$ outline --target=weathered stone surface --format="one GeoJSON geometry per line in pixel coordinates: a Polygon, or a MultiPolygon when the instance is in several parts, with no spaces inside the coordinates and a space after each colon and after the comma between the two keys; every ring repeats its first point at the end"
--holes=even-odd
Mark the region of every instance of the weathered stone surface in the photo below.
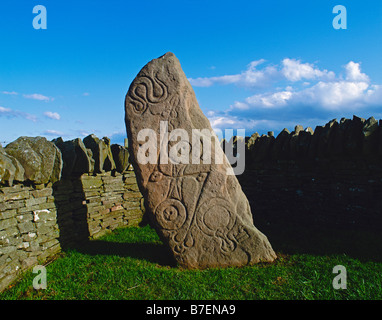
{"type": "Polygon", "coordinates": [[[264,161],[264,160],[269,158],[275,138],[274,136],[262,135],[256,142],[253,147],[253,160],[257,162],[260,161],[264,161]]]}
{"type": "Polygon", "coordinates": [[[301,125],[297,125],[296,127],[295,125],[295,129],[291,134],[289,140],[289,155],[295,158],[296,157],[298,156],[298,147],[299,133],[303,131],[303,127],[301,125]]]}
{"type": "Polygon", "coordinates": [[[369,157],[376,157],[378,154],[377,146],[378,142],[378,121],[373,117],[368,118],[365,123],[362,131],[364,136],[363,147],[363,154],[369,157]]]}
{"type": "Polygon", "coordinates": [[[23,167],[19,161],[15,158],[7,154],[7,156],[11,161],[14,166],[15,166],[16,172],[15,170],[14,180],[19,181],[17,182],[22,182],[24,181],[24,177],[25,171],[23,167]]]}
{"type": "Polygon", "coordinates": [[[315,158],[320,156],[318,149],[320,141],[321,135],[324,129],[324,126],[316,126],[314,133],[311,140],[308,152],[309,157],[311,158],[315,158]]]}
{"type": "MultiPolygon", "coordinates": [[[[245,151],[245,158],[247,163],[252,164],[253,160],[253,150],[256,143],[257,143],[260,136],[257,132],[254,132],[247,140],[245,146],[246,146],[245,151]]],[[[226,149],[223,149],[223,145],[221,144],[223,151],[226,149]]],[[[222,142],[224,141],[225,142],[224,138],[222,141],[222,142]]]]}
{"type": "Polygon", "coordinates": [[[0,143],[0,183],[2,183],[7,182],[9,186],[12,186],[14,180],[21,182],[24,181],[24,168],[23,168],[18,160],[8,154],[6,154],[0,143]]]}
{"type": "Polygon", "coordinates": [[[349,155],[357,155],[361,154],[362,149],[363,133],[362,131],[365,123],[365,119],[358,117],[354,115],[352,121],[345,121],[344,124],[345,129],[344,136],[345,137],[344,142],[344,151],[349,155]]]}
{"type": "Polygon", "coordinates": [[[276,160],[280,159],[284,159],[288,156],[289,152],[290,133],[288,129],[284,128],[279,134],[275,140],[272,150],[272,156],[271,154],[272,159],[276,159],[276,160]]]}
{"type": "Polygon", "coordinates": [[[250,150],[254,147],[253,146],[257,140],[260,136],[256,131],[255,133],[251,135],[251,136],[248,140],[246,144],[248,150],[250,150]]]}
{"type": "Polygon", "coordinates": [[[94,171],[94,167],[95,161],[92,157],[92,153],[91,150],[86,148],[82,140],[78,138],[71,140],[67,141],[63,141],[62,138],[58,138],[53,141],[60,150],[61,151],[64,164],[63,169],[63,176],[67,177],[71,175],[80,175],[84,173],[90,173],[94,171]]]}
{"type": "Polygon", "coordinates": [[[318,154],[322,156],[326,156],[330,153],[331,149],[330,142],[334,140],[332,139],[335,134],[333,134],[338,126],[338,123],[336,119],[333,119],[324,126],[320,135],[320,140],[318,144],[318,154]]]}
{"type": "Polygon", "coordinates": [[[9,186],[12,186],[16,171],[16,169],[12,162],[5,154],[0,152],[0,183],[8,183],[9,186]]]}
{"type": "Polygon", "coordinates": [[[97,173],[101,173],[105,171],[115,170],[115,165],[111,151],[110,146],[110,139],[106,137],[101,139],[97,138],[94,134],[92,134],[82,139],[86,147],[91,150],[93,157],[95,161],[94,170],[97,173]]]}
{"type": "Polygon", "coordinates": [[[122,172],[126,171],[129,165],[129,154],[127,148],[124,147],[117,144],[113,144],[112,146],[111,144],[111,150],[115,164],[117,172],[123,173],[122,172]]]}
{"type": "Polygon", "coordinates": [[[308,152],[310,143],[312,137],[312,133],[307,127],[307,130],[304,130],[299,132],[298,141],[298,145],[297,150],[299,158],[300,157],[305,157],[308,152]]]}
{"type": "Polygon", "coordinates": [[[7,145],[4,149],[6,153],[17,159],[25,170],[24,176],[26,180],[29,180],[37,184],[41,184],[45,183],[58,181],[61,177],[62,165],[63,167],[61,153],[54,143],[48,141],[43,137],[21,137],[7,145]]]}
{"type": "MultiPolygon", "coordinates": [[[[191,143],[192,129],[207,129],[212,132],[209,121],[203,114],[199,107],[193,90],[181,68],[179,61],[171,52],[148,63],[139,73],[130,86],[125,101],[126,125],[129,141],[129,152],[137,177],[137,181],[145,199],[146,209],[152,225],[171,250],[177,262],[184,267],[197,268],[227,266],[238,266],[256,263],[262,261],[272,261],[277,257],[267,239],[253,224],[251,210],[248,202],[235,176],[227,174],[231,167],[226,158],[219,165],[214,150],[221,151],[217,138],[213,138],[210,164],[203,162],[203,153],[193,149],[184,139],[174,145],[170,144],[170,149],[175,146],[189,155],[196,151],[202,163],[198,164],[191,164],[181,163],[176,164],[173,160],[143,164],[138,161],[138,153],[144,141],[138,142],[138,134],[141,129],[148,128],[154,131],[157,136],[153,144],[160,147],[160,121],[167,121],[170,140],[177,141],[171,131],[180,127],[186,131],[191,143]]],[[[158,160],[161,148],[157,147],[155,155],[158,160]]]]}

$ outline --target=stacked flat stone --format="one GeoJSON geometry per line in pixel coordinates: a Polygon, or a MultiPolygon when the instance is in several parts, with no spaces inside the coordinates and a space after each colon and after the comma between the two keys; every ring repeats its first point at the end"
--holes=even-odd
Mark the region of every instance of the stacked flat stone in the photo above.
{"type": "Polygon", "coordinates": [[[59,234],[58,226],[56,222],[56,216],[57,212],[52,194],[52,190],[51,186],[39,185],[35,187],[20,185],[12,187],[5,187],[0,189],[0,292],[20,271],[25,270],[41,261],[46,261],[46,259],[60,251],[60,244],[58,240],[59,234]]]}

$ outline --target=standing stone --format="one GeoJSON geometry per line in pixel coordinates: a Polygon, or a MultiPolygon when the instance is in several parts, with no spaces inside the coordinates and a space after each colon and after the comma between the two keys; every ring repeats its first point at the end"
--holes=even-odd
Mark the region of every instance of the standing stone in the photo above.
{"type": "Polygon", "coordinates": [[[275,140],[271,153],[271,157],[273,160],[286,159],[288,158],[289,154],[289,144],[291,137],[290,133],[288,129],[284,128],[278,135],[275,140]]]}
{"type": "Polygon", "coordinates": [[[312,138],[312,129],[310,130],[307,129],[307,130],[300,131],[298,136],[297,147],[298,157],[303,158],[305,158],[308,152],[310,143],[312,138]]]}
{"type": "Polygon", "coordinates": [[[274,136],[270,136],[263,134],[259,139],[254,146],[252,150],[253,155],[253,159],[255,162],[259,162],[266,161],[269,157],[270,159],[270,155],[275,138],[274,136]]]}
{"type": "Polygon", "coordinates": [[[95,160],[92,158],[92,154],[91,150],[86,148],[82,140],[78,138],[68,141],[63,142],[62,138],[58,138],[53,140],[53,141],[60,150],[61,151],[64,164],[62,174],[63,176],[68,177],[72,175],[80,175],[84,173],[90,173],[94,171],[95,160]]]}
{"type": "Polygon", "coordinates": [[[100,139],[93,134],[91,134],[83,139],[83,142],[86,147],[91,150],[93,157],[95,161],[94,170],[97,173],[101,173],[105,171],[110,171],[115,169],[115,165],[111,151],[110,146],[110,139],[106,137],[100,139]]]}
{"type": "Polygon", "coordinates": [[[376,157],[377,155],[378,137],[378,121],[373,117],[369,117],[364,124],[363,130],[362,130],[364,138],[363,143],[363,154],[368,157],[376,157]]]}
{"type": "Polygon", "coordinates": [[[116,168],[116,172],[122,173],[128,169],[129,163],[129,157],[128,150],[124,147],[120,145],[116,144],[112,144],[111,146],[111,150],[116,168]]]}
{"type": "Polygon", "coordinates": [[[196,268],[249,265],[260,262],[272,262],[276,256],[266,236],[254,227],[251,210],[247,199],[236,177],[232,174],[232,169],[222,151],[216,136],[211,137],[212,129],[208,120],[199,108],[194,92],[183,71],[177,58],[170,52],[148,63],[139,73],[130,86],[125,101],[125,116],[129,145],[129,152],[136,174],[139,187],[144,197],[149,220],[163,241],[170,249],[177,262],[183,267],[196,268]],[[208,153],[201,148],[197,148],[199,142],[204,145],[207,138],[211,141],[211,161],[208,161],[208,153]],[[142,129],[151,129],[146,138],[139,135],[142,129]],[[152,160],[145,164],[142,159],[143,155],[152,160]],[[188,140],[178,129],[183,129],[188,135],[188,140]],[[191,155],[200,160],[200,164],[195,163],[191,155]],[[194,129],[207,129],[196,134],[194,129]],[[188,154],[189,163],[185,160],[188,154]],[[161,157],[161,153],[168,156],[161,157]]]}
{"type": "Polygon", "coordinates": [[[67,177],[71,175],[73,170],[75,161],[76,159],[76,155],[75,150],[72,144],[62,141],[64,140],[60,137],[56,138],[51,141],[60,149],[62,155],[63,163],[62,175],[63,177],[67,177]]]}
{"type": "Polygon", "coordinates": [[[364,136],[362,131],[364,126],[365,120],[354,115],[352,120],[348,121],[347,124],[344,135],[345,136],[344,145],[344,150],[347,156],[359,156],[362,152],[362,144],[364,136]]]}

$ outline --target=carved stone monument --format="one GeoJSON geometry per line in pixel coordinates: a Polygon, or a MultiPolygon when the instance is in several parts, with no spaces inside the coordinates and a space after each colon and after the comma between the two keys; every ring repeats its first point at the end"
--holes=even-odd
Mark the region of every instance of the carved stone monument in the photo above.
{"type": "Polygon", "coordinates": [[[146,209],[151,223],[163,241],[171,250],[176,261],[183,267],[196,268],[235,266],[249,265],[260,262],[272,262],[276,256],[266,236],[254,226],[250,206],[228,161],[222,151],[217,138],[213,133],[210,123],[199,108],[194,92],[174,54],[168,53],[149,62],[139,73],[130,86],[125,101],[125,118],[129,144],[130,159],[135,170],[138,184],[145,200],[146,209]]]}

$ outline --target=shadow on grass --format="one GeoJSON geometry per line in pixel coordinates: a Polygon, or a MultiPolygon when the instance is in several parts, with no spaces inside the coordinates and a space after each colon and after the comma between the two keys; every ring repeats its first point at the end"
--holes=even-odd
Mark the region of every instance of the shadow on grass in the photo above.
{"type": "MultiPolygon", "coordinates": [[[[321,255],[344,254],[362,261],[371,261],[382,262],[382,226],[377,218],[368,220],[359,213],[359,220],[364,224],[349,224],[344,213],[328,217],[326,222],[318,223],[315,219],[328,211],[323,207],[304,209],[303,203],[290,200],[284,202],[276,201],[269,206],[262,203],[258,206],[253,199],[261,200],[263,198],[249,197],[251,208],[255,208],[254,223],[257,228],[267,236],[274,250],[286,254],[304,254],[321,255]]],[[[164,244],[141,242],[117,242],[101,240],[87,240],[89,236],[87,221],[87,209],[84,203],[85,196],[80,178],[75,179],[63,179],[54,185],[54,194],[57,211],[57,220],[60,230],[60,242],[63,250],[71,248],[82,253],[92,255],[115,255],[143,260],[163,266],[177,266],[173,257],[164,244]]],[[[249,193],[244,186],[243,190],[249,193]]]]}
{"type": "Polygon", "coordinates": [[[328,227],[323,225],[309,226],[286,224],[277,224],[275,223],[271,226],[258,223],[260,230],[264,232],[270,241],[275,251],[287,254],[301,254],[322,255],[345,254],[350,257],[358,259],[361,261],[367,261],[382,262],[382,234],[369,229],[351,228],[328,227]]]}
{"type": "MultiPolygon", "coordinates": [[[[59,240],[63,251],[73,249],[81,253],[91,255],[117,255],[121,257],[129,257],[144,260],[164,266],[176,266],[176,263],[168,249],[162,244],[139,242],[132,243],[126,242],[118,242],[99,240],[89,240],[89,235],[87,216],[86,198],[84,194],[82,182],[80,177],[73,177],[69,179],[63,179],[59,181],[54,185],[54,190],[55,204],[57,208],[57,221],[60,231],[59,240]]],[[[147,225],[147,221],[141,223],[141,226],[147,225]]]]}
{"type": "Polygon", "coordinates": [[[175,267],[176,263],[168,249],[163,244],[147,243],[124,243],[100,240],[88,240],[90,241],[83,242],[72,248],[81,253],[89,255],[116,255],[120,257],[130,257],[136,259],[143,260],[163,266],[175,267]]]}

